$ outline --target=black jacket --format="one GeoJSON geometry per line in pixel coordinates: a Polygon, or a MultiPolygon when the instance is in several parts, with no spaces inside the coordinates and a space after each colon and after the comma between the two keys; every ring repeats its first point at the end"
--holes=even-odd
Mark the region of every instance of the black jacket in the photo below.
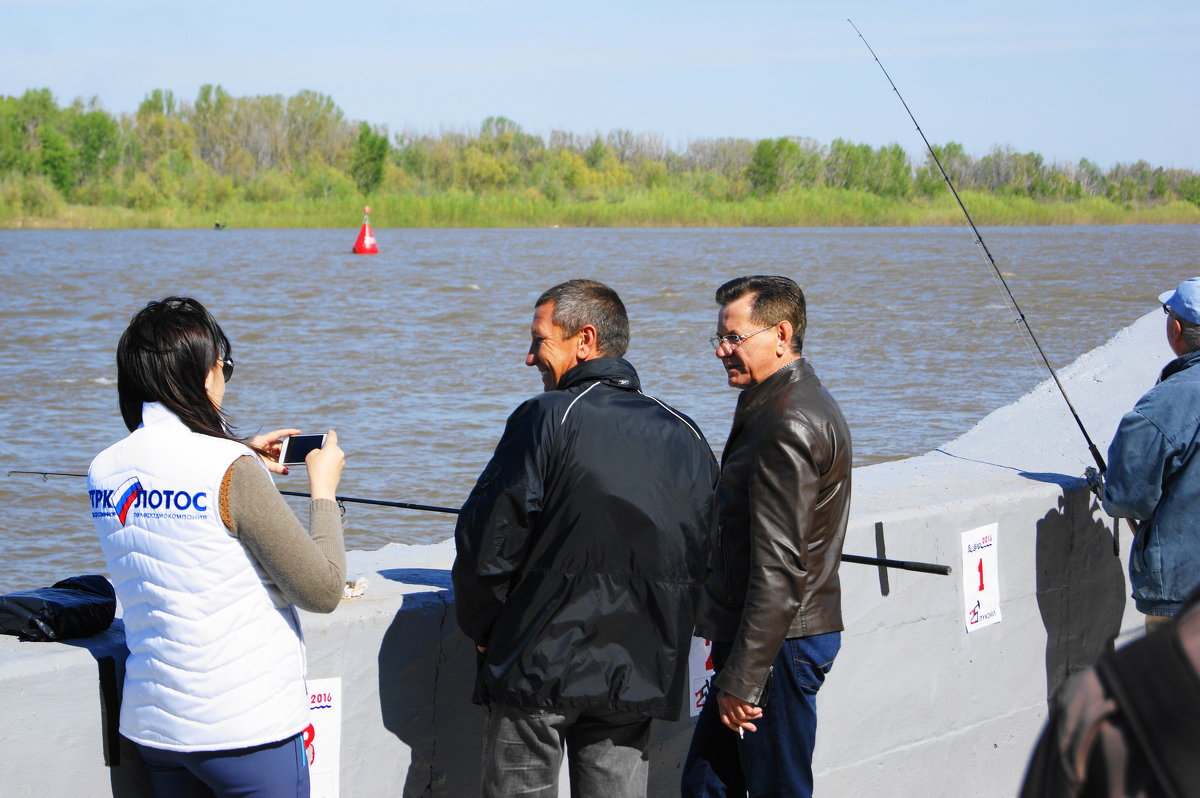
{"type": "Polygon", "coordinates": [[[852,454],[849,428],[836,402],[821,384],[810,364],[802,357],[741,393],[723,456],[718,492],[719,538],[698,616],[697,633],[712,640],[733,643],[728,659],[713,683],[718,689],[754,704],[760,701],[769,670],[785,639],[843,630],[838,570],[850,507],[852,454]]]}
{"type": "Polygon", "coordinates": [[[717,466],[707,443],[692,420],[640,392],[636,371],[623,359],[601,358],[585,362],[564,374],[557,388],[526,401],[511,414],[495,452],[461,511],[456,530],[457,557],[453,569],[457,618],[464,633],[488,650],[481,660],[475,699],[532,708],[575,708],[616,710],[669,719],[679,717],[684,697],[695,603],[715,528],[713,500],[717,466]]]}

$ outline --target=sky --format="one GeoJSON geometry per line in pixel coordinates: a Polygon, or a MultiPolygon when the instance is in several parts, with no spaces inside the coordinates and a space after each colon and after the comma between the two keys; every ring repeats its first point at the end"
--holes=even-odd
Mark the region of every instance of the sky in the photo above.
{"type": "Polygon", "coordinates": [[[393,133],[474,132],[488,116],[506,116],[529,133],[547,137],[554,129],[587,136],[619,129],[655,135],[679,152],[695,139],[806,137],[826,146],[835,139],[880,146],[898,142],[915,162],[924,159],[924,143],[849,18],[876,52],[931,143],[957,142],[978,158],[998,147],[1041,154],[1049,163],[1075,163],[1084,157],[1104,168],[1135,161],[1200,171],[1200,2],[1038,0],[782,2],[723,2],[650,0],[473,2],[464,0],[322,2],[122,0],[0,0],[0,96],[48,87],[61,105],[94,98],[111,114],[132,113],[152,89],[170,89],[179,100],[193,101],[203,84],[219,84],[235,97],[314,90],[332,98],[348,119],[386,126],[393,133]]]}

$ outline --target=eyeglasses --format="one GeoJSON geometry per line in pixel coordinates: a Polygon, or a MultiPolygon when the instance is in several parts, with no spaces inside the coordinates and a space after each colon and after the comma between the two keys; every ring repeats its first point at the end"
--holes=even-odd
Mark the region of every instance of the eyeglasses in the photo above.
{"type": "Polygon", "coordinates": [[[709,338],[709,342],[713,346],[714,350],[719,350],[724,343],[731,351],[737,348],[743,342],[749,338],[761,332],[776,326],[780,322],[776,322],[754,331],[743,335],[734,334],[730,334],[722,336],[713,336],[709,338]]]}
{"type": "Polygon", "coordinates": [[[234,370],[234,363],[231,358],[226,358],[218,361],[222,366],[222,372],[224,381],[226,382],[230,381],[234,370]]]}

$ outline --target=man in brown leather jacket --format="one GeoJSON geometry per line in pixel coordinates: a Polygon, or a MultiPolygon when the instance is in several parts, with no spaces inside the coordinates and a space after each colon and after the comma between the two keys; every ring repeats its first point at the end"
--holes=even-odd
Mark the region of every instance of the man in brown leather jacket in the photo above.
{"type": "Polygon", "coordinates": [[[698,722],[682,776],[683,795],[811,796],[811,762],[816,730],[815,696],[839,649],[842,624],[838,570],[849,510],[852,462],[850,433],[840,409],[801,354],[807,314],[802,290],[792,279],[776,276],[753,276],[735,279],[718,288],[715,299],[721,307],[716,334],[711,340],[732,386],[742,390],[724,453],[717,493],[721,531],[697,617],[697,634],[713,641],[714,680],[698,722]]]}

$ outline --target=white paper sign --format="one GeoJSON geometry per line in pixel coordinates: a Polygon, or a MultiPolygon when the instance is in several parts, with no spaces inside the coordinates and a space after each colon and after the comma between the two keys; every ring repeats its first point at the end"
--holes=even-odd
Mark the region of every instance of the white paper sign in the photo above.
{"type": "Polygon", "coordinates": [[[1001,621],[997,543],[998,524],[991,524],[962,534],[963,589],[965,613],[965,626],[969,633],[1001,621]]]}
{"type": "Polygon", "coordinates": [[[707,697],[710,687],[710,681],[713,675],[711,656],[711,642],[700,638],[692,637],[689,658],[690,684],[689,702],[690,716],[694,717],[699,715],[707,697]]]}
{"type": "Polygon", "coordinates": [[[311,789],[311,798],[338,798],[340,786],[340,751],[342,703],[341,678],[307,680],[310,704],[310,724],[303,732],[305,751],[308,758],[311,789]]]}

